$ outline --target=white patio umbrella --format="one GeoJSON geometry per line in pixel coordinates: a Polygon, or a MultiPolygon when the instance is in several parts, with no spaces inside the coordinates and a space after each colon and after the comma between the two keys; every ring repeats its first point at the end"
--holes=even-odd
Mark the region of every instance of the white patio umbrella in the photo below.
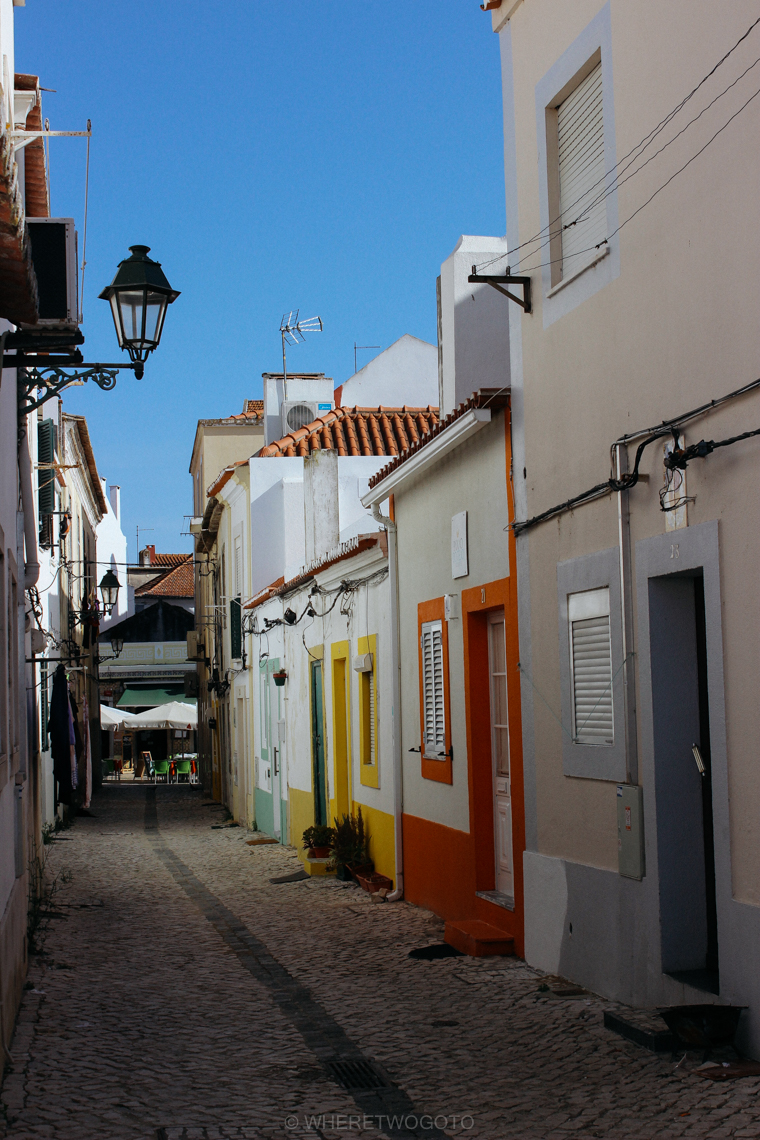
{"type": "Polygon", "coordinates": [[[106,730],[116,728],[126,728],[130,726],[135,719],[134,715],[125,710],[110,707],[101,704],[100,709],[100,715],[101,727],[106,730]]]}
{"type": "Polygon", "coordinates": [[[159,728],[192,729],[197,728],[197,710],[196,706],[174,701],[132,716],[129,723],[131,729],[138,730],[159,728]]]}

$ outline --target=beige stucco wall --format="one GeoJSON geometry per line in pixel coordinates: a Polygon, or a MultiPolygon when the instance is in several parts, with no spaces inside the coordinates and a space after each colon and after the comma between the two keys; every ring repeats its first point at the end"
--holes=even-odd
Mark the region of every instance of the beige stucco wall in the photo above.
{"type": "Polygon", "coordinates": [[[402,753],[405,813],[469,832],[469,803],[464,686],[463,618],[449,621],[449,658],[453,764],[453,786],[421,778],[419,755],[407,750],[420,745],[418,604],[503,578],[509,575],[504,412],[495,412],[492,421],[462,445],[403,484],[394,495],[398,538],[400,641],[402,676],[402,753]],[[469,576],[454,580],[451,575],[451,518],[461,511],[468,510],[469,576]]]}
{"type": "MultiPolygon", "coordinates": [[[[528,516],[537,513],[609,477],[609,445],[618,436],[680,413],[753,380],[758,374],[760,332],[756,315],[760,268],[756,194],[760,174],[757,141],[760,118],[760,99],[751,105],[619,234],[619,275],[553,324],[547,324],[539,272],[533,272],[535,315],[521,319],[528,516]]],[[[749,440],[692,463],[688,469],[689,525],[719,519],[733,892],[736,899],[760,904],[760,782],[757,772],[760,599],[755,581],[760,545],[757,525],[760,441],[749,440]]],[[[757,17],[756,5],[742,0],[732,4],[612,0],[610,7],[616,151],[620,160],[696,85],[757,17]]],[[[595,0],[525,0],[510,19],[520,241],[540,230],[536,85],[604,6],[595,0]]],[[[563,777],[560,728],[540,700],[534,700],[538,847],[541,852],[616,870],[615,784],[563,777]]],[[[553,709],[560,708],[556,566],[559,561],[617,545],[617,503],[610,497],[534,529],[529,540],[533,680],[553,709]]],[[[618,218],[623,222],[724,123],[758,85],[750,76],[665,153],[617,191],[618,218]]],[[[666,532],[656,493],[662,484],[662,444],[647,450],[641,469],[651,476],[631,493],[632,541],[666,532]]],[[[760,393],[755,392],[686,427],[686,442],[721,438],[760,426],[760,393]]],[[[710,94],[722,89],[757,56],[760,38],[749,37],[710,94]]],[[[522,267],[535,267],[541,258],[535,256],[522,267]]]]}

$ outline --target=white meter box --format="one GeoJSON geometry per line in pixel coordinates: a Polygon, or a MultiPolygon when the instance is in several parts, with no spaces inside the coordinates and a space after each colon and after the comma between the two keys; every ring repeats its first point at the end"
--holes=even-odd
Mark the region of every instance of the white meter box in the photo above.
{"type": "Polygon", "coordinates": [[[617,785],[617,812],[619,867],[619,875],[637,880],[643,879],[645,872],[643,826],[643,810],[642,787],[627,785],[617,785]]]}

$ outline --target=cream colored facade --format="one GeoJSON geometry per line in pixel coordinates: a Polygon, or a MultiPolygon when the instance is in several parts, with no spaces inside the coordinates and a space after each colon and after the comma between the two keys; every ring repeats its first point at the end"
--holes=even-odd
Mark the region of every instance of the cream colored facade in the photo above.
{"type": "MultiPolygon", "coordinates": [[[[527,529],[517,537],[526,811],[526,958],[610,996],[645,1005],[724,1000],[751,1007],[741,1027],[744,1045],[760,1056],[760,778],[757,768],[760,600],[756,581],[760,536],[754,522],[760,461],[760,441],[750,438],[688,462],[679,511],[661,511],[666,436],[643,450],[639,481],[628,492],[604,494],[527,529]],[[574,738],[568,633],[568,597],[609,587],[615,744],[586,748],[574,738]],[[641,880],[619,873],[617,786],[642,787],[645,870],[641,880]],[[690,750],[697,738],[709,753],[716,917],[710,919],[710,851],[700,803],[705,786],[690,750]],[[716,935],[719,971],[706,958],[716,935]]],[[[500,38],[503,70],[507,220],[511,270],[532,277],[533,314],[503,301],[510,332],[516,519],[527,520],[610,478],[611,444],[633,434],[619,452],[631,470],[644,431],[749,384],[758,377],[760,260],[756,202],[760,109],[754,72],[741,76],[758,55],[760,28],[737,43],[757,17],[756,4],[597,0],[506,0],[491,14],[500,38]],[[557,223],[559,108],[600,64],[603,152],[600,196],[604,237],[564,262],[561,249],[576,221],[569,206],[557,223]]],[[[727,438],[760,427],[760,388],[677,424],[680,446],[727,438]]]]}
{"type": "MultiPolygon", "coordinates": [[[[219,483],[225,488],[236,463],[243,465],[264,443],[263,414],[253,401],[246,401],[242,415],[213,420],[199,420],[189,469],[193,482],[193,518],[190,525],[195,541],[195,610],[198,641],[203,648],[198,659],[198,739],[200,775],[207,792],[222,800],[241,822],[249,820],[252,809],[247,792],[234,795],[233,760],[236,745],[231,733],[237,730],[237,697],[231,698],[208,689],[215,667],[222,682],[232,665],[229,653],[229,597],[228,575],[234,571],[234,548],[232,568],[221,556],[222,547],[235,546],[231,535],[229,506],[211,491],[219,483]],[[221,526],[222,544],[216,543],[221,526]],[[209,720],[216,721],[216,728],[210,728],[209,720]]],[[[250,542],[248,538],[243,548],[243,572],[250,583],[250,542]]],[[[249,513],[246,509],[246,518],[235,523],[244,526],[246,536],[250,533],[249,513]]],[[[240,495],[240,484],[237,479],[227,490],[240,495]]]]}

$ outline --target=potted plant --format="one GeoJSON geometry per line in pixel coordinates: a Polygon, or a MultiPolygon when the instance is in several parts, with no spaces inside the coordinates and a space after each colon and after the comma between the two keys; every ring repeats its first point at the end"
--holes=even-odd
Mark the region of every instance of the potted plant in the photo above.
{"type": "Polygon", "coordinates": [[[284,686],[285,682],[287,678],[287,673],[285,669],[280,669],[280,670],[273,672],[272,676],[276,686],[280,687],[284,686]]]}
{"type": "Polygon", "coordinates": [[[369,856],[369,838],[365,831],[361,808],[359,806],[357,815],[343,815],[342,820],[335,819],[334,837],[332,845],[333,853],[333,864],[336,869],[338,878],[344,881],[349,881],[360,873],[372,873],[374,865],[369,856]]]}
{"type": "Polygon", "coordinates": [[[334,836],[333,828],[326,825],[312,825],[303,832],[303,844],[308,853],[308,859],[325,858],[329,856],[334,836]]]}

